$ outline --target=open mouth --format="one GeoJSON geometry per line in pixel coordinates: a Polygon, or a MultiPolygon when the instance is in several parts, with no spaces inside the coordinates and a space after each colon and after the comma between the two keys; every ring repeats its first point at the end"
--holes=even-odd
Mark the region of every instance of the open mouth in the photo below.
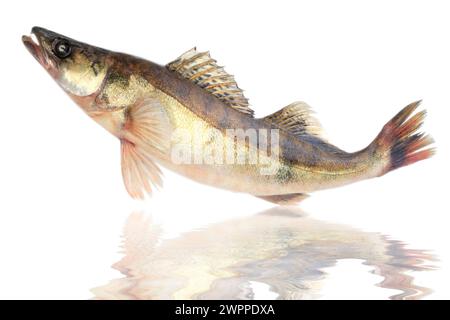
{"type": "Polygon", "coordinates": [[[45,67],[47,67],[48,62],[44,51],[39,41],[38,37],[33,33],[32,32],[30,36],[26,36],[26,35],[22,36],[22,40],[24,44],[29,51],[39,63],[45,67]]]}

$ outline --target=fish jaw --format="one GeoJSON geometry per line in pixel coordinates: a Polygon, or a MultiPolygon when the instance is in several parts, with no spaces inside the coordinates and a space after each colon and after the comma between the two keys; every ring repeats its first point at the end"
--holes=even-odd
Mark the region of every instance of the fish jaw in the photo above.
{"type": "Polygon", "coordinates": [[[43,38],[44,34],[42,30],[46,30],[37,27],[33,27],[30,35],[22,35],[22,41],[25,46],[30,53],[49,74],[55,79],[58,73],[54,60],[51,57],[47,52],[45,48],[49,45],[43,42],[43,38]]]}
{"type": "Polygon", "coordinates": [[[23,35],[22,38],[22,42],[23,42],[25,46],[36,60],[41,64],[43,64],[45,60],[43,56],[43,52],[41,49],[39,42],[32,37],[34,34],[30,35],[32,36],[23,35]]]}

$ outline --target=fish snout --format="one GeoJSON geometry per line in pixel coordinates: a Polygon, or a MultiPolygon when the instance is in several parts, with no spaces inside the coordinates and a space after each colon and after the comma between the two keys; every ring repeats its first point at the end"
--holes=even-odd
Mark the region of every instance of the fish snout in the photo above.
{"type": "Polygon", "coordinates": [[[35,26],[34,26],[31,31],[31,34],[33,34],[41,41],[43,41],[45,39],[48,41],[52,41],[57,38],[64,38],[66,37],[50,30],[41,27],[35,26]]]}
{"type": "Polygon", "coordinates": [[[35,59],[49,72],[53,75],[54,71],[52,67],[53,64],[50,58],[51,54],[47,52],[51,46],[51,42],[53,38],[54,33],[50,31],[43,28],[37,27],[33,27],[30,35],[22,35],[22,41],[25,46],[35,59]]]}

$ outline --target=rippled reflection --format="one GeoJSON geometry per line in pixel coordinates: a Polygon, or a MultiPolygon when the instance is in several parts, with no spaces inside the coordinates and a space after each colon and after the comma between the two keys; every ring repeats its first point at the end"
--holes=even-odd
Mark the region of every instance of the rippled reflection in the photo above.
{"type": "Polygon", "coordinates": [[[298,209],[278,207],[253,216],[210,225],[204,229],[189,232],[173,239],[161,239],[161,227],[152,223],[150,216],[140,213],[131,214],[124,228],[124,257],[113,266],[126,276],[113,280],[108,284],[91,290],[97,299],[253,299],[254,295],[251,282],[267,284],[277,299],[311,299],[320,298],[320,290],[327,277],[322,268],[334,266],[339,259],[361,259],[375,270],[372,272],[385,278],[378,286],[402,291],[390,299],[418,299],[429,293],[428,289],[414,285],[412,277],[404,272],[431,269],[425,264],[432,260],[431,256],[423,251],[406,249],[402,242],[390,240],[377,233],[364,232],[347,226],[327,223],[306,216],[298,209]]]}

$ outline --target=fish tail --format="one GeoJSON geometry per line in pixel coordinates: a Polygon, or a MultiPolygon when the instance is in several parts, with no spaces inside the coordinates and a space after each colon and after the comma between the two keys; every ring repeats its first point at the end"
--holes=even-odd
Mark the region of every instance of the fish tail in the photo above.
{"type": "Polygon", "coordinates": [[[435,148],[426,148],[435,141],[430,136],[418,131],[423,124],[424,119],[427,111],[423,110],[413,114],[422,101],[420,100],[410,104],[404,108],[386,124],[372,144],[375,148],[376,152],[381,155],[386,161],[386,165],[380,176],[388,172],[404,166],[410,165],[416,162],[430,158],[435,152],[435,148]]]}

